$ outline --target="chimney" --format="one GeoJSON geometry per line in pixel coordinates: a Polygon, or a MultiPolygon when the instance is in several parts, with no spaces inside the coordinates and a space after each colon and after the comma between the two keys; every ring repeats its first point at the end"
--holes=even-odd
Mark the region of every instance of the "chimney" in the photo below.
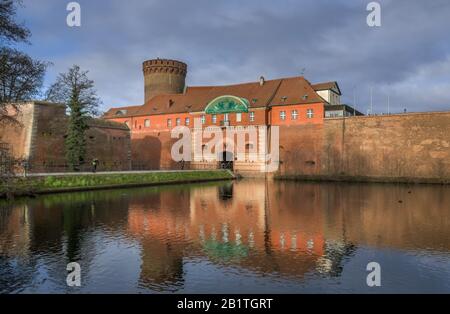
{"type": "Polygon", "coordinates": [[[265,79],[262,75],[260,78],[260,86],[263,86],[265,82],[265,79]]]}

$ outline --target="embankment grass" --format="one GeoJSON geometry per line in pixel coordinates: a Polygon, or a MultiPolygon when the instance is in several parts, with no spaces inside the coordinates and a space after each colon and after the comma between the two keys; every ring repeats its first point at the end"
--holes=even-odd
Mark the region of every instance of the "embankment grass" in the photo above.
{"type": "Polygon", "coordinates": [[[26,178],[20,177],[12,179],[8,187],[4,186],[0,186],[0,195],[4,196],[8,193],[12,195],[26,195],[72,191],[78,191],[122,187],[128,187],[177,183],[187,183],[209,181],[234,179],[232,175],[229,171],[216,170],[218,171],[186,171],[137,173],[113,174],[103,174],[99,173],[91,175],[82,175],[34,177],[28,177],[26,178]]]}

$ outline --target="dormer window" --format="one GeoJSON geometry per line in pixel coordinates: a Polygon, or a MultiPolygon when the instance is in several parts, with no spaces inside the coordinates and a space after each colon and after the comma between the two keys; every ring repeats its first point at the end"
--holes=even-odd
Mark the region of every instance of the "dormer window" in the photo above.
{"type": "Polygon", "coordinates": [[[286,101],[288,97],[286,96],[284,96],[281,98],[282,102],[285,102],[286,101]]]}
{"type": "Polygon", "coordinates": [[[123,115],[127,114],[127,110],[119,110],[114,114],[119,115],[123,115]]]}

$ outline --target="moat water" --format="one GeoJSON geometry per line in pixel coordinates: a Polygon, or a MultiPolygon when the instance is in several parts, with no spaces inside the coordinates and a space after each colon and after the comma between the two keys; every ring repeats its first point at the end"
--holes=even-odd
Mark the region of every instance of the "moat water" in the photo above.
{"type": "Polygon", "coordinates": [[[450,293],[450,187],[429,185],[341,184],[274,182],[260,180],[243,181],[60,194],[18,200],[12,203],[0,203],[0,293],[352,293],[407,293],[411,292],[450,293]],[[81,265],[81,287],[67,287],[67,265],[72,261],[81,265]],[[369,287],[365,281],[369,273],[366,269],[369,262],[377,262],[381,268],[381,287],[369,287]]]}

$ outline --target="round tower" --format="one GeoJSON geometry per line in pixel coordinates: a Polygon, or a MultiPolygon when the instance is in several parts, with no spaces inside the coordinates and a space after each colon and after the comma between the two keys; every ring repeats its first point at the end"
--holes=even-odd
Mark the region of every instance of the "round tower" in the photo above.
{"type": "Polygon", "coordinates": [[[153,60],[148,60],[143,63],[143,67],[145,87],[145,103],[153,97],[160,94],[178,94],[184,92],[185,84],[185,80],[187,72],[187,65],[184,63],[176,60],[164,59],[151,59],[153,60]]]}

